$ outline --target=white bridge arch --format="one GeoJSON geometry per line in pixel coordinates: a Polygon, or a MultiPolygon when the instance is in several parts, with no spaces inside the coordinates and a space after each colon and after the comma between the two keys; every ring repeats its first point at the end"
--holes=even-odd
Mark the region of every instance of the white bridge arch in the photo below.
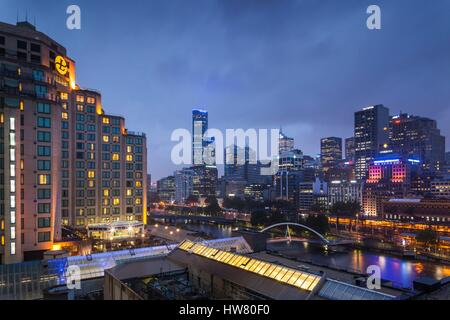
{"type": "Polygon", "coordinates": [[[259,231],[262,233],[276,227],[281,226],[295,226],[303,228],[313,233],[319,237],[324,243],[328,245],[331,242],[328,240],[321,234],[315,230],[309,227],[302,224],[290,222],[286,222],[282,223],[278,223],[265,228],[259,231]]]}

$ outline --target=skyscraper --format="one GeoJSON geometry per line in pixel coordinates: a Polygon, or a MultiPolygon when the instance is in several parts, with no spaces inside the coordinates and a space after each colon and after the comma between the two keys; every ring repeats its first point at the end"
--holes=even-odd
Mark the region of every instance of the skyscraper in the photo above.
{"type": "Polygon", "coordinates": [[[294,148],[294,139],[287,136],[280,130],[279,145],[279,154],[283,153],[284,152],[292,151],[294,148]]]}
{"type": "Polygon", "coordinates": [[[388,142],[389,120],[389,109],[381,105],[368,106],[361,111],[355,112],[354,121],[355,156],[355,165],[356,179],[361,180],[367,176],[368,167],[369,163],[377,156],[381,147],[388,142]]]}
{"type": "Polygon", "coordinates": [[[208,111],[199,109],[193,109],[192,112],[192,161],[193,165],[200,165],[204,164],[203,157],[203,153],[208,144],[208,140],[203,137],[208,129],[208,111]]]}
{"type": "Polygon", "coordinates": [[[61,239],[61,225],[84,229],[90,224],[118,221],[146,221],[147,196],[146,191],[146,138],[144,134],[126,131],[124,118],[106,114],[103,109],[100,94],[94,90],[81,89],[75,82],[75,62],[67,56],[66,49],[27,22],[20,22],[15,25],[0,23],[0,163],[0,190],[0,220],[1,230],[0,259],[3,264],[41,258],[44,252],[52,248],[53,243],[61,239]]]}
{"type": "Polygon", "coordinates": [[[355,158],[355,141],[354,137],[350,137],[350,138],[345,139],[345,157],[346,161],[350,162],[354,162],[355,158]]]}
{"type": "Polygon", "coordinates": [[[194,170],[191,168],[183,168],[183,169],[175,171],[174,175],[175,179],[175,201],[180,204],[184,204],[188,197],[193,194],[193,180],[194,170]]]}
{"type": "Polygon", "coordinates": [[[342,160],[342,139],[337,137],[329,137],[321,139],[321,160],[322,166],[325,171],[334,166],[340,161],[342,160]]]}
{"type": "Polygon", "coordinates": [[[443,166],[445,162],[445,137],[441,135],[440,131],[437,127],[437,121],[427,118],[405,114],[401,114],[391,118],[390,123],[389,140],[389,146],[394,153],[420,160],[424,169],[428,169],[432,171],[439,171],[443,166]]]}
{"type": "Polygon", "coordinates": [[[161,179],[157,181],[157,193],[160,200],[165,202],[170,203],[175,200],[176,186],[175,181],[175,177],[173,176],[169,176],[167,177],[161,178],[161,179]]]}

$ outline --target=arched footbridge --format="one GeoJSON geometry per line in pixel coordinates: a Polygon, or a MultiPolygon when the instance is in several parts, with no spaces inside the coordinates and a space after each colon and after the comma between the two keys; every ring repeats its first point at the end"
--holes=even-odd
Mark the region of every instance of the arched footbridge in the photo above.
{"type": "Polygon", "coordinates": [[[299,223],[289,222],[284,222],[282,223],[277,223],[260,230],[261,233],[265,232],[271,229],[279,227],[286,226],[286,237],[288,240],[292,240],[292,238],[289,230],[289,226],[293,226],[301,228],[306,230],[312,233],[317,236],[324,245],[328,246],[337,245],[341,245],[350,244],[354,243],[354,240],[328,240],[325,236],[321,234],[317,231],[305,225],[299,223]]]}

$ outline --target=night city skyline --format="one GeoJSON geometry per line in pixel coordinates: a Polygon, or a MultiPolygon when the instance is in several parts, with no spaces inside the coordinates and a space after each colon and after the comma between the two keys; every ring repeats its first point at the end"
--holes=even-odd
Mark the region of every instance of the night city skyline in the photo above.
{"type": "MultiPolygon", "coordinates": [[[[158,310],[182,318],[277,317],[281,311],[303,315],[303,306],[283,301],[381,301],[450,301],[450,0],[397,0],[200,0],[98,1],[0,0],[0,305],[4,300],[115,301],[141,301],[149,315],[158,310]]],[[[351,311],[344,303],[328,308],[336,315],[340,305],[360,317],[362,313],[351,311]]],[[[103,315],[113,308],[97,308],[103,315]]]]}
{"type": "MultiPolygon", "coordinates": [[[[353,113],[369,105],[384,104],[394,116],[400,112],[436,119],[443,135],[450,137],[450,111],[448,103],[450,95],[446,87],[450,66],[448,37],[450,23],[446,17],[450,5],[447,1],[438,2],[432,7],[426,5],[426,1],[378,1],[383,8],[383,29],[373,33],[365,27],[365,9],[370,1],[347,1],[338,4],[334,1],[278,1],[245,1],[200,1],[192,3],[172,2],[168,3],[152,2],[129,7],[107,2],[78,2],[83,10],[82,30],[71,31],[65,28],[67,0],[49,5],[49,10],[42,11],[31,1],[2,1],[1,21],[15,23],[18,14],[21,21],[27,12],[30,23],[36,18],[37,29],[48,34],[68,49],[69,55],[77,62],[77,81],[86,87],[101,90],[104,105],[112,113],[126,116],[128,126],[148,134],[149,171],[154,181],[180,168],[170,162],[170,151],[174,144],[170,140],[170,133],[177,128],[190,129],[190,111],[198,107],[208,109],[210,127],[219,129],[234,128],[283,128],[284,133],[294,138],[297,148],[310,155],[319,155],[321,138],[331,136],[347,138],[353,135],[353,113]]],[[[448,138],[445,144],[449,150],[450,142],[448,138]]]]}

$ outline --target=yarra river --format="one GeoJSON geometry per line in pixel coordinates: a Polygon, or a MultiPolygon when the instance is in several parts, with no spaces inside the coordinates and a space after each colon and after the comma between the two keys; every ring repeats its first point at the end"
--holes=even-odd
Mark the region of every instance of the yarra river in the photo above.
{"type": "MultiPolygon", "coordinates": [[[[396,284],[406,288],[411,287],[414,280],[421,276],[429,276],[437,279],[441,279],[450,276],[450,265],[445,265],[436,263],[413,260],[406,260],[396,257],[368,251],[367,250],[351,249],[341,253],[327,252],[321,248],[304,242],[295,242],[289,243],[285,242],[269,243],[267,248],[290,256],[299,257],[306,260],[323,265],[328,265],[364,273],[369,265],[380,265],[382,278],[386,280],[392,281],[396,284]]],[[[232,227],[228,225],[197,224],[187,223],[179,225],[184,229],[203,233],[214,238],[232,237],[232,227]]]]}

